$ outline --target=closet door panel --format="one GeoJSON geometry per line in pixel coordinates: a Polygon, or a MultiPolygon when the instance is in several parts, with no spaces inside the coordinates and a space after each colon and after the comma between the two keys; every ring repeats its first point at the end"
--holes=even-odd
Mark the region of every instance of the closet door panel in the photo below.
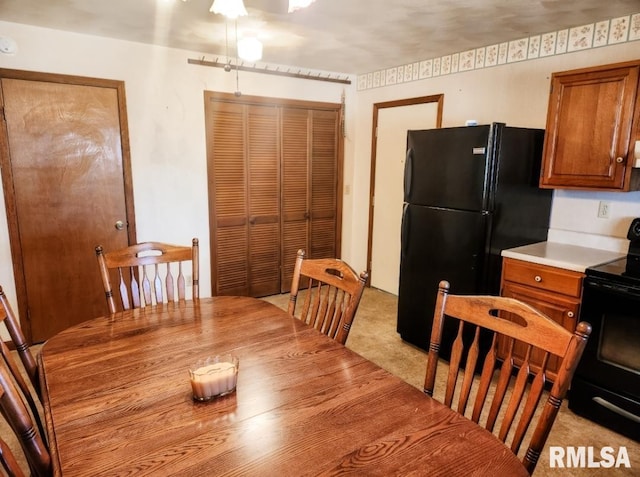
{"type": "Polygon", "coordinates": [[[207,116],[207,131],[210,160],[208,170],[210,209],[213,213],[211,228],[211,262],[213,293],[217,295],[246,295],[248,291],[249,271],[248,252],[247,189],[247,173],[245,155],[245,107],[238,104],[218,102],[213,104],[211,114],[207,116]]]}
{"type": "Polygon", "coordinates": [[[248,106],[247,130],[248,208],[249,238],[249,296],[263,296],[280,293],[280,174],[278,109],[272,106],[248,106]]]}
{"type": "Polygon", "coordinates": [[[306,109],[290,108],[283,108],[281,113],[282,135],[282,268],[281,293],[289,292],[290,288],[297,251],[302,248],[308,252],[309,238],[309,172],[309,113],[306,109]]]}
{"type": "Polygon", "coordinates": [[[310,190],[310,234],[309,257],[314,258],[337,257],[336,242],[337,198],[338,173],[337,166],[338,140],[338,113],[334,111],[311,111],[312,123],[310,190]]]}

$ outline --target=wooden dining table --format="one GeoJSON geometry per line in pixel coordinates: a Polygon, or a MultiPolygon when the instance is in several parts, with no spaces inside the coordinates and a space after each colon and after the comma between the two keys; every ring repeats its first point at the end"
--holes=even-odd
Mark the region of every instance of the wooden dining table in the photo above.
{"type": "Polygon", "coordinates": [[[223,296],[122,312],[90,320],[60,332],[45,343],[39,357],[45,417],[55,475],[74,476],[174,475],[197,476],[414,475],[445,476],[528,475],[518,458],[492,434],[357,353],[327,337],[264,300],[246,297],[223,296]],[[207,402],[193,401],[188,370],[199,358],[229,352],[240,358],[236,392],[207,402]]]}

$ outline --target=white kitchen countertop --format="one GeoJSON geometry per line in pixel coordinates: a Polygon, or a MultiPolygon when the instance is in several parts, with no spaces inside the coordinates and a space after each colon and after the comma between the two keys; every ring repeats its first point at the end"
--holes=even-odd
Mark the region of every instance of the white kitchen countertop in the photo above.
{"type": "Polygon", "coordinates": [[[586,268],[609,262],[626,256],[626,253],[615,252],[555,242],[540,242],[532,244],[504,250],[500,253],[504,257],[511,258],[539,264],[551,266],[579,272],[584,272],[586,268]]]}

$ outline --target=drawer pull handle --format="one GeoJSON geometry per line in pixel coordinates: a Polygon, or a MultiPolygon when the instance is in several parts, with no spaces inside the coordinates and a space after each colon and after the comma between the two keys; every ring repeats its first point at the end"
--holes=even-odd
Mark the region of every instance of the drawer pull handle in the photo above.
{"type": "Polygon", "coordinates": [[[572,311],[568,311],[567,314],[567,315],[569,318],[573,318],[574,317],[574,313],[572,311]]]}
{"type": "Polygon", "coordinates": [[[538,283],[542,281],[542,277],[538,275],[537,274],[534,278],[535,281],[538,282],[538,283]]]}
{"type": "Polygon", "coordinates": [[[620,164],[621,163],[624,161],[623,157],[617,157],[616,160],[616,162],[620,164]]]}

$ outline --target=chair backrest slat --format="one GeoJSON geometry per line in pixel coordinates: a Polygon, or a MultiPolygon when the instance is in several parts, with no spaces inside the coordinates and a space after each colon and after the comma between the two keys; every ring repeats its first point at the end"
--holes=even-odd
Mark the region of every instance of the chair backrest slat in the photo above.
{"type": "Polygon", "coordinates": [[[474,372],[479,354],[479,343],[480,331],[479,327],[475,327],[474,339],[469,349],[465,366],[464,378],[461,386],[461,390],[458,402],[458,413],[465,414],[473,382],[474,372]]]}
{"type": "Polygon", "coordinates": [[[368,272],[363,272],[359,275],[347,264],[341,260],[332,258],[318,259],[307,259],[303,250],[299,250],[295,265],[288,309],[289,314],[296,317],[344,345],[346,341],[368,277],[368,272]],[[302,305],[296,309],[298,294],[307,282],[309,286],[302,292],[305,296],[302,305]]]}
{"type": "Polygon", "coordinates": [[[5,363],[1,361],[0,366],[0,409],[4,417],[18,439],[27,460],[32,476],[51,476],[51,458],[43,436],[34,425],[32,418],[23,401],[18,390],[14,384],[12,376],[5,363]]]}
{"type": "Polygon", "coordinates": [[[489,407],[483,426],[492,433],[499,420],[497,435],[505,444],[511,439],[510,449],[517,455],[545,391],[548,364],[559,359],[558,373],[537,421],[522,460],[530,474],[534,470],[538,459],[568,388],[591,331],[589,323],[580,322],[573,333],[524,302],[509,297],[450,295],[448,282],[442,281],[439,287],[429,349],[424,389],[426,394],[433,395],[444,320],[459,320],[458,333],[451,347],[450,361],[444,396],[444,403],[452,408],[454,394],[458,393],[458,412],[465,415],[468,401],[476,388],[470,419],[481,424],[487,403],[489,407]],[[480,328],[493,333],[491,347],[480,356],[479,336],[480,328]],[[468,324],[476,327],[472,343],[467,347],[462,337],[463,327],[468,324]],[[514,353],[516,342],[524,351],[524,356],[515,361],[514,353]],[[498,353],[498,337],[507,341],[498,353]],[[464,378],[459,379],[459,370],[464,362],[464,378]],[[478,363],[482,364],[479,377],[474,376],[478,363]],[[538,363],[541,355],[543,364],[532,365],[538,363]]]}
{"type": "Polygon", "coordinates": [[[21,372],[12,356],[10,351],[4,341],[0,340],[0,353],[4,362],[4,363],[14,379],[14,383],[21,393],[29,408],[33,418],[36,423],[41,434],[46,435],[40,414],[34,398],[28,386],[23,377],[21,372]]]}
{"type": "Polygon", "coordinates": [[[38,373],[38,365],[36,359],[32,353],[20,326],[18,319],[13,310],[1,286],[0,287],[0,321],[4,322],[7,330],[12,341],[19,358],[36,393],[40,398],[40,385],[38,373]]]}
{"type": "Polygon", "coordinates": [[[0,438],[0,462],[7,475],[13,477],[24,477],[24,473],[22,469],[19,465],[13,453],[10,448],[3,439],[0,438]]]}
{"type": "Polygon", "coordinates": [[[186,300],[186,281],[183,269],[184,262],[190,264],[192,280],[192,299],[199,299],[199,241],[194,237],[191,247],[166,244],[158,242],[145,242],[106,253],[101,246],[95,247],[109,312],[114,314],[118,309],[112,293],[110,270],[118,269],[118,274],[121,310],[186,300]]]}

